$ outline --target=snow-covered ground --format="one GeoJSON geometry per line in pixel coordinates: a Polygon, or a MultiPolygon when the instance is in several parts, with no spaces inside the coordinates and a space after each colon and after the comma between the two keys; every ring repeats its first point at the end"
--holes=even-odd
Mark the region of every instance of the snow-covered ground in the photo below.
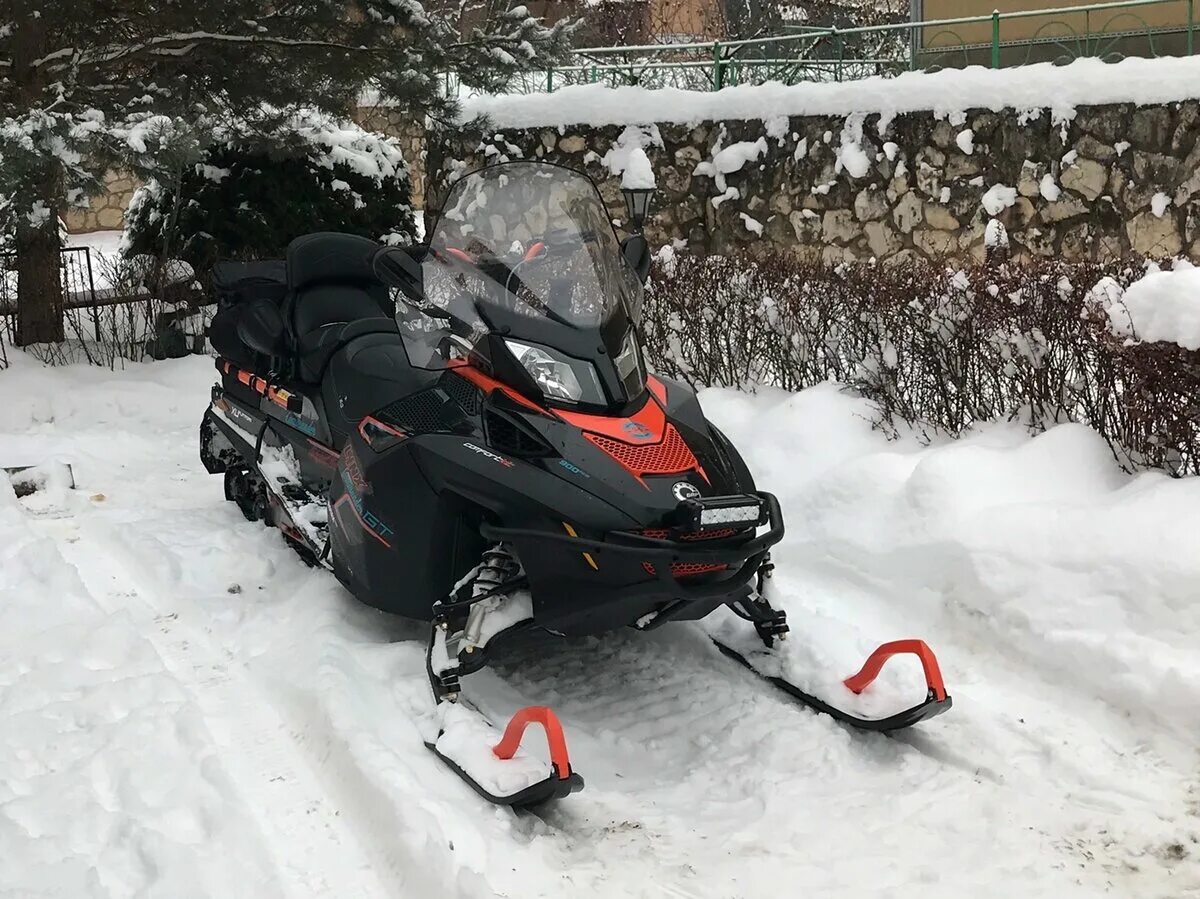
{"type": "Polygon", "coordinates": [[[0,479],[0,896],[766,897],[770,896],[1181,897],[1200,894],[1200,601],[1200,481],[1119,473],[1098,437],[1069,425],[1033,439],[1005,425],[932,449],[872,432],[864,404],[828,385],[799,394],[704,392],[703,404],[745,452],[763,487],[780,494],[790,530],[777,554],[779,598],[791,615],[795,664],[849,674],[878,641],[922,636],[938,651],[955,709],[897,738],[859,734],[776,696],[715,651],[695,625],[539,646],[468,679],[466,688],[497,718],[525,704],[546,703],[558,710],[586,790],[536,815],[488,807],[421,745],[418,724],[429,713],[421,627],[359,606],[328,574],[305,567],[273,532],[245,521],[197,461],[196,430],[213,372],[209,360],[195,358],[110,372],[92,368],[42,369],[20,354],[0,377],[0,465],[70,460],[79,486],[17,498],[0,479]]]}

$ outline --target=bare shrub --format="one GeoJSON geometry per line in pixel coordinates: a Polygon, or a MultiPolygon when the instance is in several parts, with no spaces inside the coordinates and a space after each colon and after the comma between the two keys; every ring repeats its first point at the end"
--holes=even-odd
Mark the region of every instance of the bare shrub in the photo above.
{"type": "Polygon", "coordinates": [[[643,325],[652,367],[666,375],[696,384],[751,388],[761,382],[793,391],[831,380],[847,384],[877,404],[880,426],[893,432],[900,421],[954,436],[982,421],[1009,419],[1036,431],[1056,422],[1077,421],[1097,429],[1125,468],[1156,467],[1177,475],[1200,473],[1200,354],[1169,344],[1126,344],[1109,332],[1104,312],[1088,306],[1087,293],[1105,276],[1125,286],[1145,272],[1140,259],[1111,264],[1047,262],[1030,265],[977,266],[961,271],[924,263],[888,268],[865,264],[831,267],[780,255],[757,258],[668,256],[658,259],[646,300],[643,325]]]}
{"type": "Polygon", "coordinates": [[[125,363],[205,352],[203,333],[214,310],[191,277],[191,268],[175,260],[169,260],[165,276],[158,261],[151,256],[111,257],[96,255],[94,263],[99,282],[106,286],[84,305],[67,304],[63,314],[65,339],[61,342],[29,345],[25,349],[27,353],[45,364],[56,365],[83,363],[116,369],[125,363]]]}

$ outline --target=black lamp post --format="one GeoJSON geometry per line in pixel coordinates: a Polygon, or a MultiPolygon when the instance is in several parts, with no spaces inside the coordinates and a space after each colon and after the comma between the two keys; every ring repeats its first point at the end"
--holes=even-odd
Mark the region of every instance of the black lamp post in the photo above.
{"type": "Polygon", "coordinates": [[[652,197],[654,193],[654,188],[622,188],[630,220],[636,233],[642,233],[652,197]]]}

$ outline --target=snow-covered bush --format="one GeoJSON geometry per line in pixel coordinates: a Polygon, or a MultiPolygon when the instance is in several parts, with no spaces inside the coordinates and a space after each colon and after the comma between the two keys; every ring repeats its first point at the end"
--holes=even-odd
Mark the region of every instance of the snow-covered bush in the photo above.
{"type": "Polygon", "coordinates": [[[761,382],[796,391],[831,379],[851,386],[878,404],[881,425],[892,430],[904,423],[939,433],[956,434],[981,422],[1007,418],[1037,430],[1055,422],[1074,421],[1091,425],[1108,441],[1118,459],[1128,467],[1153,466],[1178,474],[1200,472],[1200,353],[1174,343],[1136,343],[1113,331],[1108,310],[1123,296],[1138,299],[1138,290],[1125,290],[1146,273],[1141,262],[1072,265],[1051,260],[1035,266],[980,266],[963,271],[924,263],[890,268],[862,265],[825,266],[788,256],[699,258],[673,252],[658,260],[644,306],[643,328],[653,365],[663,374],[699,384],[747,387],[761,382]]]}
{"type": "Polygon", "coordinates": [[[125,254],[168,255],[186,260],[201,272],[219,258],[280,257],[293,237],[320,230],[343,231],[395,243],[415,238],[408,169],[396,140],[310,110],[279,119],[265,133],[259,124],[242,123],[220,129],[199,160],[176,172],[174,185],[164,182],[167,176],[151,179],[135,196],[126,217],[125,254]]]}

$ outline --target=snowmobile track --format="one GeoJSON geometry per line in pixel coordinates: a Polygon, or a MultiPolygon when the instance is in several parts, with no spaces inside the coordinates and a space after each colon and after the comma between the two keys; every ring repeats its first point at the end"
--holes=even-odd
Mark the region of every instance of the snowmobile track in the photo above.
{"type": "Polygon", "coordinates": [[[403,883],[413,867],[391,847],[365,845],[330,798],[329,765],[321,765],[315,777],[312,763],[331,757],[327,747],[314,746],[308,733],[290,728],[278,709],[240,670],[240,665],[190,622],[187,610],[161,601],[162,593],[149,582],[150,575],[132,575],[138,570],[132,550],[97,524],[80,523],[69,517],[39,522],[42,531],[55,540],[63,556],[78,570],[81,580],[100,605],[112,613],[123,607],[133,615],[150,615],[154,623],[143,630],[169,671],[192,693],[219,747],[228,773],[235,780],[263,830],[273,834],[272,846],[288,848],[286,854],[277,853],[275,863],[286,895],[312,897],[338,896],[383,897],[398,894],[390,885],[403,883]],[[82,554],[77,547],[84,542],[103,553],[82,554]],[[123,606],[118,597],[134,598],[142,609],[123,606]],[[75,540],[68,532],[78,529],[75,540]]]}

